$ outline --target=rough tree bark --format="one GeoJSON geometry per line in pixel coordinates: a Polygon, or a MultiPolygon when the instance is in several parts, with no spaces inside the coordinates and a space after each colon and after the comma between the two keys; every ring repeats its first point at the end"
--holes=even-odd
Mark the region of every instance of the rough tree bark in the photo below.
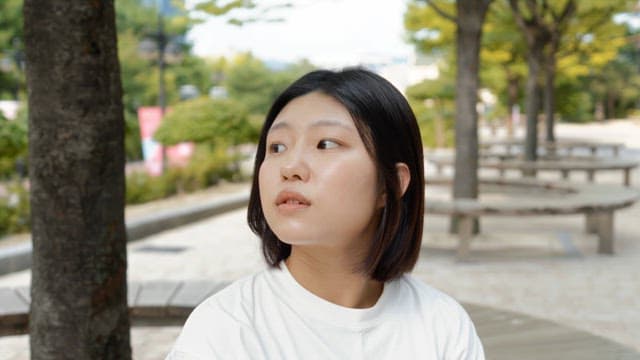
{"type": "Polygon", "coordinates": [[[479,84],[479,60],[482,31],[482,27],[491,0],[456,0],[457,16],[456,39],[456,59],[457,65],[456,88],[456,121],[455,125],[456,145],[455,171],[453,193],[453,198],[478,198],[478,116],[476,108],[479,84]]]}
{"type": "MultiPolygon", "coordinates": [[[[479,85],[479,63],[482,28],[491,0],[456,0],[456,16],[447,13],[431,0],[425,1],[440,15],[456,23],[456,60],[457,68],[456,81],[455,154],[454,177],[452,193],[453,198],[478,198],[478,114],[476,108],[479,85]]],[[[454,233],[457,229],[457,220],[453,217],[450,226],[450,231],[454,233]]],[[[475,222],[474,231],[478,232],[478,221],[475,222]]]]}
{"type": "Polygon", "coordinates": [[[124,125],[113,1],[45,0],[24,0],[24,27],[29,110],[29,136],[33,254],[30,325],[31,359],[131,359],[126,279],[126,237],[124,219],[124,125]]]}

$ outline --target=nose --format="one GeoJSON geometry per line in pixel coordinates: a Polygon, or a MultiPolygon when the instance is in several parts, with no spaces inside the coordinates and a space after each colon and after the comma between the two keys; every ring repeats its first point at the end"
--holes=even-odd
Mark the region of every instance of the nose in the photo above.
{"type": "Polygon", "coordinates": [[[280,170],[281,176],[284,181],[301,181],[305,182],[309,179],[310,171],[309,167],[304,157],[300,154],[291,155],[286,162],[281,166],[280,170]]]}

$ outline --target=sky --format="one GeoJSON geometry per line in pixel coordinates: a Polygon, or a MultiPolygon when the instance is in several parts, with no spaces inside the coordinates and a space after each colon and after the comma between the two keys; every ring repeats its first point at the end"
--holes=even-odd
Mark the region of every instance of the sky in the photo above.
{"type": "Polygon", "coordinates": [[[290,0],[294,7],[280,10],[272,14],[285,20],[278,23],[254,23],[240,27],[228,24],[226,17],[214,17],[202,24],[198,25],[189,33],[188,38],[194,45],[195,54],[203,56],[231,55],[235,52],[251,51],[254,55],[264,60],[292,62],[305,58],[317,65],[332,66],[356,65],[366,59],[407,57],[412,51],[412,47],[404,41],[403,15],[406,8],[406,0],[290,0]]]}

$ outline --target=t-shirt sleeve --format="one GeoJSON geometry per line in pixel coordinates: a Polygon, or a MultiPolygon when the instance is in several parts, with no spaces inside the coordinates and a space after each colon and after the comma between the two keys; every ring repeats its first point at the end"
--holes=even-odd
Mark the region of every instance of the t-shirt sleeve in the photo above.
{"type": "Polygon", "coordinates": [[[221,359],[246,359],[253,358],[262,353],[259,343],[252,328],[248,326],[245,320],[225,309],[215,301],[207,301],[196,308],[190,315],[172,349],[165,360],[198,360],[221,359]]]}
{"type": "Polygon", "coordinates": [[[466,311],[457,303],[452,299],[446,306],[450,307],[450,321],[448,321],[449,334],[448,339],[446,359],[465,360],[484,360],[485,356],[482,344],[477,334],[473,323],[466,311]]]}

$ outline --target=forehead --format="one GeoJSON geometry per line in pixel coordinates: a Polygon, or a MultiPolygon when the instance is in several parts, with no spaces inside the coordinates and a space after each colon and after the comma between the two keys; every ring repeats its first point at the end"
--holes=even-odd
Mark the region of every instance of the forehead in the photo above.
{"type": "Polygon", "coordinates": [[[318,92],[313,92],[296,98],[290,101],[280,112],[276,117],[270,128],[270,131],[282,128],[293,127],[326,126],[336,126],[356,130],[356,126],[351,115],[345,106],[331,96],[318,92]]]}

